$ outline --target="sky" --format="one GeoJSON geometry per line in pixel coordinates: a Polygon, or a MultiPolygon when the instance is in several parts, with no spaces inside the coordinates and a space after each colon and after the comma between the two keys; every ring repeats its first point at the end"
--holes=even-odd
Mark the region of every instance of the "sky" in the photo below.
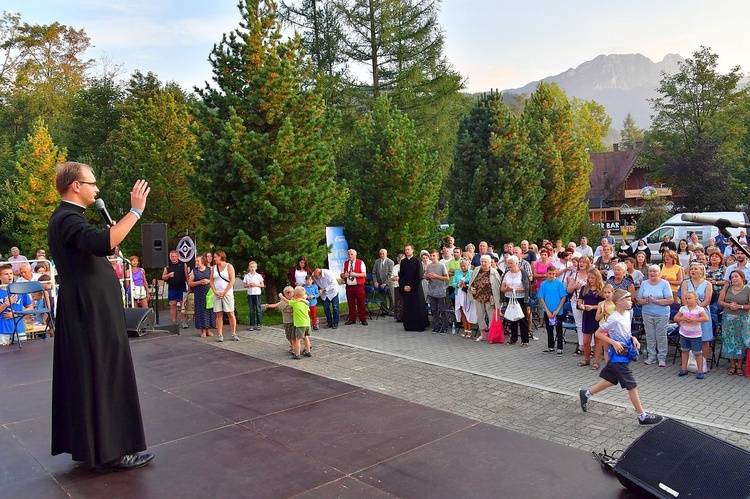
{"type": "MultiPolygon", "coordinates": [[[[514,88],[573,68],[602,54],[622,54],[641,53],[657,63],[669,52],[689,57],[703,45],[719,56],[719,71],[726,72],[738,64],[746,75],[750,70],[750,31],[746,27],[750,14],[750,2],[743,0],[632,0],[628,2],[568,0],[515,0],[442,0],[439,18],[445,34],[445,55],[466,80],[466,90],[471,92],[514,88]]],[[[125,76],[136,70],[155,73],[163,82],[175,81],[184,88],[203,87],[211,80],[211,68],[207,59],[213,45],[221,41],[221,36],[239,27],[240,17],[235,0],[1,0],[0,10],[20,13],[22,22],[33,24],[49,24],[56,21],[87,33],[93,46],[85,56],[110,65],[121,65],[125,76]]]]}

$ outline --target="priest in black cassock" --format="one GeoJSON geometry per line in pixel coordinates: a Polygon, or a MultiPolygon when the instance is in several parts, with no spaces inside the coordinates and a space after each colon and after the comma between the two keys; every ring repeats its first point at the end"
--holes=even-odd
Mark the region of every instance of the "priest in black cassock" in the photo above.
{"type": "Polygon", "coordinates": [[[70,453],[72,458],[99,472],[122,471],[144,466],[153,459],[153,454],[139,454],[146,446],[135,376],[128,339],[118,277],[106,258],[138,222],[143,212],[150,189],[144,180],[137,181],[131,192],[131,210],[111,228],[100,230],[91,225],[83,215],[86,207],[93,204],[99,191],[92,169],[86,164],[69,162],[57,166],[56,185],[62,201],[50,218],[48,229],[49,248],[54,259],[60,284],[57,308],[53,363],[52,420],[52,455],[70,453]]]}
{"type": "Polygon", "coordinates": [[[406,245],[404,250],[405,258],[401,259],[399,275],[399,289],[402,294],[403,312],[403,323],[405,331],[424,331],[429,325],[429,321],[427,313],[422,281],[424,272],[422,262],[413,256],[414,252],[414,248],[410,245],[406,245]]]}

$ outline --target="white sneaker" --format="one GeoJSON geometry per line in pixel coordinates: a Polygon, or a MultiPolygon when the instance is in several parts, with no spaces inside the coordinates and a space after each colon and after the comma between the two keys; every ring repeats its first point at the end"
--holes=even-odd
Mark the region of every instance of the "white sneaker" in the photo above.
{"type": "Polygon", "coordinates": [[[232,339],[234,341],[240,341],[239,336],[238,338],[237,334],[232,334],[231,340],[232,339]]]}
{"type": "Polygon", "coordinates": [[[223,336],[222,334],[219,334],[216,341],[218,342],[222,342],[224,341],[223,336]]]}
{"type": "Polygon", "coordinates": [[[187,329],[188,327],[187,323],[183,321],[182,324],[181,323],[183,329],[187,329]]]}

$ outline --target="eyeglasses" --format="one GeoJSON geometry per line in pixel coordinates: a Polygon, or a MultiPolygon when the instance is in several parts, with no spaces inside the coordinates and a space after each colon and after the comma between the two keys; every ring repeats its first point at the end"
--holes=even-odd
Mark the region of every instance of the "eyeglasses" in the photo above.
{"type": "Polygon", "coordinates": [[[96,181],[92,182],[86,181],[76,180],[81,184],[85,184],[93,186],[96,186],[97,184],[97,182],[96,181]]]}
{"type": "Polygon", "coordinates": [[[629,293],[626,294],[617,301],[621,301],[626,300],[630,300],[632,299],[632,295],[629,293]]]}

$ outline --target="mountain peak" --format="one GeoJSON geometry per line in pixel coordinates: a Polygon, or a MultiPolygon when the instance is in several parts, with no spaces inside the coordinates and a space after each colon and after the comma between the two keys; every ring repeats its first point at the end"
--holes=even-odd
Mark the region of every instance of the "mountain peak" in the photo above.
{"type": "MultiPolygon", "coordinates": [[[[667,54],[662,61],[656,63],[642,54],[603,54],[559,74],[542,79],[543,82],[555,82],[564,90],[569,97],[578,97],[585,100],[595,100],[604,106],[613,120],[613,126],[618,127],[628,113],[632,114],[638,126],[644,128],[650,125],[650,109],[647,99],[655,97],[662,73],[673,74],[679,70],[679,65],[685,59],[677,54],[667,54]]],[[[516,89],[504,90],[503,94],[532,94],[540,81],[536,81],[516,89]]]]}

